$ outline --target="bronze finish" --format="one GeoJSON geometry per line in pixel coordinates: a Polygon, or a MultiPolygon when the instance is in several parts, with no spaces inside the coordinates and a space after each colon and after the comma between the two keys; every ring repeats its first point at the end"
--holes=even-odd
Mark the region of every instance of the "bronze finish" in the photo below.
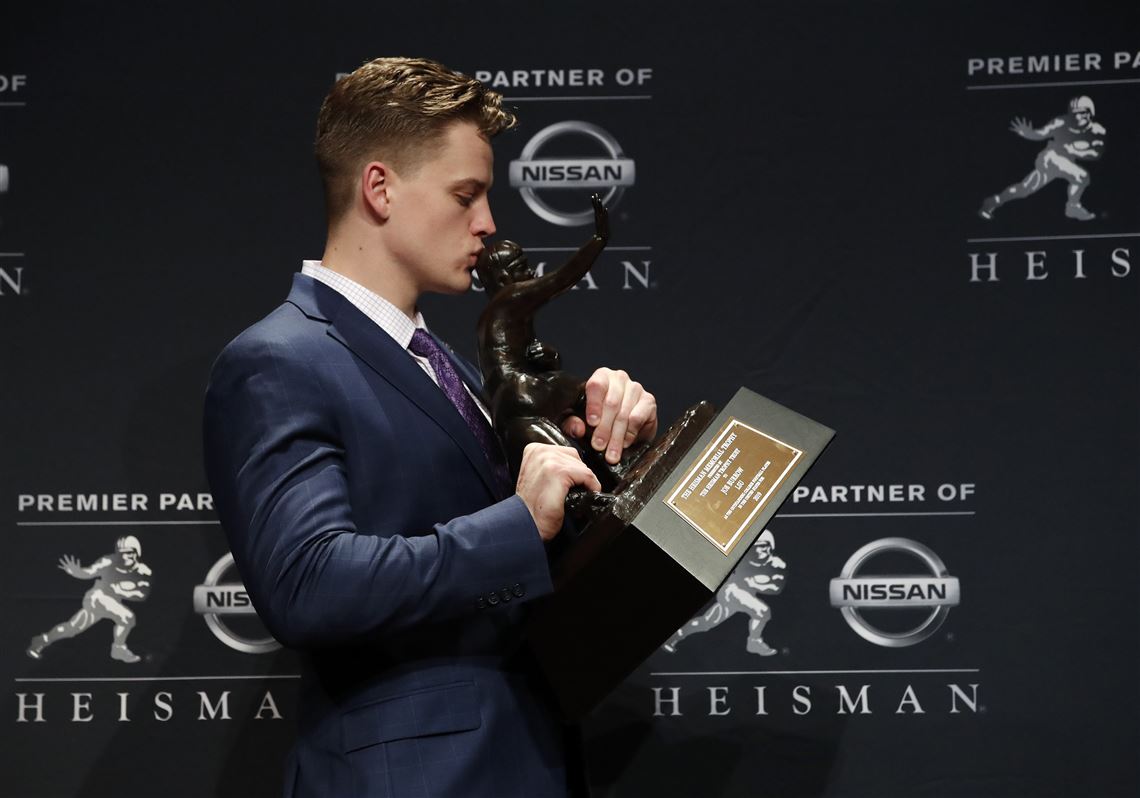
{"type": "MultiPolygon", "coordinates": [[[[603,494],[575,488],[567,497],[567,511],[580,521],[589,522],[607,509],[618,494],[645,483],[644,477],[663,452],[662,445],[640,444],[627,448],[618,464],[611,464],[588,444],[594,430],[590,426],[580,440],[571,440],[560,426],[571,415],[585,416],[585,379],[562,370],[559,351],[536,337],[534,322],[537,311],[550,300],[573,287],[589,270],[609,240],[608,213],[597,194],[592,197],[595,217],[595,234],[562,266],[539,277],[519,245],[511,241],[501,242],[483,252],[475,268],[489,300],[477,323],[478,358],[495,430],[503,444],[512,478],[517,478],[523,450],[528,443],[535,442],[575,447],[602,484],[603,494]]],[[[638,496],[642,505],[652,493],[641,488],[626,498],[626,506],[638,496]]],[[[659,438],[664,442],[675,438],[679,430],[669,429],[659,438]]],[[[692,424],[695,419],[691,409],[677,424],[692,424]]],[[[702,428],[709,420],[702,415],[702,428]]]]}

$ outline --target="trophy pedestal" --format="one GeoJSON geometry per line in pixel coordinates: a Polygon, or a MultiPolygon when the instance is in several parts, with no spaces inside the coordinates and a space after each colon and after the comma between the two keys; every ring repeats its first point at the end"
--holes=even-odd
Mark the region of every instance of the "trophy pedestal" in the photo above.
{"type": "Polygon", "coordinates": [[[587,713],[709,600],[832,437],[833,431],[742,387],[719,415],[704,401],[690,409],[636,460],[614,492],[618,498],[583,529],[552,564],[555,592],[532,603],[527,632],[532,651],[549,680],[565,717],[574,721],[587,713]]]}

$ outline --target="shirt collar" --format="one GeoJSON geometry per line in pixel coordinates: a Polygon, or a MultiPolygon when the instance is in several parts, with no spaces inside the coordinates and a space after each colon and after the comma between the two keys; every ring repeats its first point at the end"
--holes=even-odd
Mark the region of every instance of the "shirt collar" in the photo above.
{"type": "Polygon", "coordinates": [[[422,314],[417,310],[413,320],[380,295],[338,272],[323,266],[319,260],[304,260],[301,273],[328,286],[342,295],[397,342],[402,348],[407,349],[417,328],[427,329],[422,314]]]}

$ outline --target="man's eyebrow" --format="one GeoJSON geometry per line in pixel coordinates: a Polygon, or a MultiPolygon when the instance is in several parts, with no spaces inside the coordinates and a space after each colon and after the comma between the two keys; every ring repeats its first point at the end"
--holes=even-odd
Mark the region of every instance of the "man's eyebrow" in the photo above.
{"type": "Polygon", "coordinates": [[[490,184],[479,179],[475,178],[466,178],[455,181],[452,185],[452,189],[468,188],[478,192],[484,192],[489,189],[490,184]]]}

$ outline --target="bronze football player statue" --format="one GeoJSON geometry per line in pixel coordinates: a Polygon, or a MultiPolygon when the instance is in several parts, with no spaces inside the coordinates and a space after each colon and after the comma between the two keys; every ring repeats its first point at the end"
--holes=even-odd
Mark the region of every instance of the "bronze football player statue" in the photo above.
{"type": "MultiPolygon", "coordinates": [[[[536,338],[534,320],[538,309],[573,286],[588,272],[609,239],[608,214],[598,195],[594,195],[595,233],[561,268],[539,276],[518,244],[506,240],[483,252],[476,268],[489,300],[477,324],[478,357],[494,426],[503,442],[512,476],[517,476],[524,446],[533,442],[575,447],[600,480],[604,490],[611,491],[624,476],[629,465],[647,448],[645,444],[628,448],[616,465],[606,462],[604,453],[575,442],[562,430],[562,423],[571,415],[585,416],[585,379],[562,370],[559,351],[536,338]]],[[[571,492],[566,505],[576,515],[605,506],[614,497],[608,493],[594,493],[580,488],[571,492]]],[[[587,429],[585,440],[592,436],[592,428],[587,429]]]]}

